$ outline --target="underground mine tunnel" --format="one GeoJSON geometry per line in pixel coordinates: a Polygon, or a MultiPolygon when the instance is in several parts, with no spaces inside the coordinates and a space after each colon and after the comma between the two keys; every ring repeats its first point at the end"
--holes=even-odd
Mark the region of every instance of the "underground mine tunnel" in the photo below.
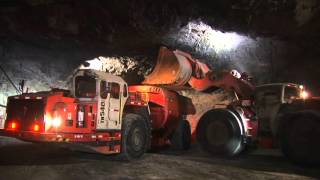
{"type": "Polygon", "coordinates": [[[320,149],[320,85],[319,81],[320,49],[320,3],[316,0],[220,0],[205,1],[179,0],[174,1],[166,0],[108,0],[0,0],[0,179],[277,179],[319,179],[320,149]]]}

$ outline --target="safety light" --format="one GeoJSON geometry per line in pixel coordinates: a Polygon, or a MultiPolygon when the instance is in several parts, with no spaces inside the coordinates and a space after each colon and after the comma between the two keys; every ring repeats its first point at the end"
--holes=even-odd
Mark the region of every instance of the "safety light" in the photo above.
{"type": "Polygon", "coordinates": [[[115,137],[117,138],[121,138],[121,133],[115,133],[115,137]]]}
{"type": "Polygon", "coordinates": [[[33,127],[33,130],[37,132],[40,130],[40,126],[37,124],[36,123],[33,127]]]}
{"type": "Polygon", "coordinates": [[[12,122],[10,126],[11,129],[16,129],[17,128],[17,124],[14,122],[12,122]]]}
{"type": "Polygon", "coordinates": [[[306,91],[302,90],[300,94],[300,97],[303,99],[307,99],[309,97],[309,93],[306,91]]]}
{"type": "Polygon", "coordinates": [[[299,85],[299,87],[301,90],[305,88],[304,87],[303,85],[299,85]]]}
{"type": "Polygon", "coordinates": [[[17,129],[17,125],[18,126],[16,122],[10,122],[8,125],[8,129],[13,130],[17,129]]]}

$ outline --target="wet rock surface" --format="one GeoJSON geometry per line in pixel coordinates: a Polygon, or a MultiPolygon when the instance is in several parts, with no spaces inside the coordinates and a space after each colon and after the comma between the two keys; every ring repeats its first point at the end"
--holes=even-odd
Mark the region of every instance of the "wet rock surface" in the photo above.
{"type": "Polygon", "coordinates": [[[4,137],[0,137],[0,179],[7,179],[14,180],[22,179],[39,180],[46,179],[50,180],[67,179],[135,179],[216,179],[220,180],[231,179],[241,179],[245,180],[254,179],[310,180],[320,178],[319,168],[305,168],[294,165],[289,162],[277,152],[273,151],[263,151],[259,150],[244,154],[239,157],[232,159],[223,159],[212,157],[204,153],[194,145],[190,151],[180,152],[174,151],[167,149],[157,153],[148,153],[140,160],[129,162],[123,162],[116,159],[116,156],[108,156],[84,153],[55,148],[37,144],[26,143],[13,139],[4,137]]]}

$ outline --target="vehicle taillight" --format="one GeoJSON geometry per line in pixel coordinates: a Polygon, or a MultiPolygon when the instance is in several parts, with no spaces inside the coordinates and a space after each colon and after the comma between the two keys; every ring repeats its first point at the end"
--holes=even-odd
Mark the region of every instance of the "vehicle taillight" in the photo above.
{"type": "Polygon", "coordinates": [[[40,130],[40,126],[37,124],[36,123],[33,127],[33,131],[38,132],[40,130]]]}
{"type": "Polygon", "coordinates": [[[8,125],[8,129],[14,130],[17,129],[17,125],[18,126],[16,122],[10,122],[8,125]]]}
{"type": "Polygon", "coordinates": [[[118,138],[122,137],[121,136],[121,133],[115,133],[115,137],[118,138]]]}

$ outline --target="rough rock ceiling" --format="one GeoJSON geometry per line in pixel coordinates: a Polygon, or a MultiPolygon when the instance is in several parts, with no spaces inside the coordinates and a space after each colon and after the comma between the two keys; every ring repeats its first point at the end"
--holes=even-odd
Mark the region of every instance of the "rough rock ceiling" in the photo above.
{"type": "MultiPolygon", "coordinates": [[[[0,0],[0,61],[11,62],[6,64],[13,67],[12,74],[17,71],[17,67],[35,63],[34,67],[40,68],[30,70],[30,82],[35,71],[47,75],[46,87],[53,86],[58,80],[62,80],[71,69],[77,67],[80,62],[100,56],[155,60],[159,46],[163,44],[188,51],[202,59],[216,68],[226,66],[251,73],[256,76],[259,82],[287,81],[304,82],[318,82],[317,74],[319,70],[313,67],[317,67],[320,48],[319,34],[320,26],[319,10],[320,4],[319,0],[215,0],[209,1],[173,0],[89,0],[0,0]],[[225,53],[220,54],[208,44],[206,35],[214,33],[214,29],[226,32],[236,32],[243,35],[244,40],[242,46],[225,53]],[[290,70],[283,71],[284,67],[290,70]],[[15,63],[22,65],[16,67],[15,63]],[[308,61],[313,63],[304,63],[308,61]]],[[[22,73],[27,68],[20,68],[22,73]]]]}
{"type": "Polygon", "coordinates": [[[319,12],[320,2],[316,0],[221,0],[203,1],[181,0],[174,1],[164,0],[160,1],[146,0],[138,0],[134,1],[126,0],[96,1],[78,0],[3,0],[0,2],[1,22],[0,34],[30,32],[45,33],[50,32],[53,37],[58,34],[60,35],[79,36],[88,38],[97,37],[103,41],[109,42],[119,38],[115,35],[121,33],[121,36],[135,36],[142,33],[146,36],[146,33],[154,37],[170,30],[184,25],[191,20],[199,19],[214,27],[224,31],[235,31],[254,36],[268,36],[293,39],[300,38],[312,38],[319,37],[320,23],[319,12]]]}

